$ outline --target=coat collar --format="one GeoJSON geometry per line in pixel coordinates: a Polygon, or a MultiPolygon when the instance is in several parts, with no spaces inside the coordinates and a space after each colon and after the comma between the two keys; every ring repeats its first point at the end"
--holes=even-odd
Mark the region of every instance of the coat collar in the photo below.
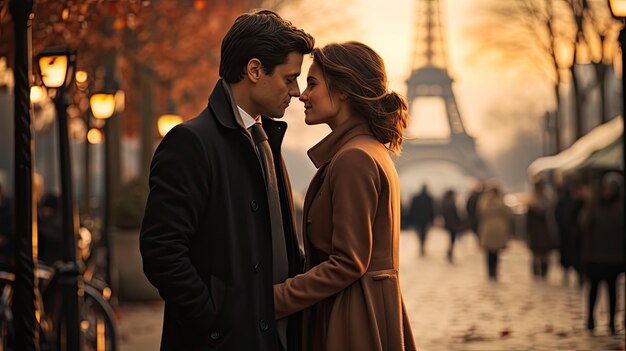
{"type": "Polygon", "coordinates": [[[339,126],[317,144],[308,150],[308,156],[317,168],[319,168],[330,161],[333,157],[341,148],[344,145],[353,138],[360,135],[373,135],[366,120],[359,118],[353,118],[339,126]]]}
{"type": "Polygon", "coordinates": [[[232,97],[228,84],[221,79],[219,79],[209,98],[209,107],[213,112],[217,120],[224,126],[228,128],[235,129],[241,128],[241,129],[245,130],[245,128],[237,110],[237,106],[232,97]]]}

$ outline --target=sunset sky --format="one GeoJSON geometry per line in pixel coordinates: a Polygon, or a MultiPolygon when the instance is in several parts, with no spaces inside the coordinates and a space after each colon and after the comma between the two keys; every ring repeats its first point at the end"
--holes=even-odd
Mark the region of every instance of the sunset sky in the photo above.
{"type": "MultiPolygon", "coordinates": [[[[501,154],[516,148],[530,148],[535,158],[541,150],[539,136],[542,126],[540,118],[546,110],[552,108],[553,99],[549,82],[533,69],[487,60],[480,36],[471,34],[471,27],[480,19],[481,7],[487,0],[441,0],[449,70],[455,82],[453,88],[468,133],[476,138],[478,150],[487,161],[493,161],[501,154]],[[521,132],[536,136],[535,145],[520,145],[517,137],[521,132]]],[[[281,14],[314,35],[318,46],[331,42],[351,40],[361,41],[371,46],[384,58],[387,67],[390,89],[406,94],[405,81],[410,73],[411,55],[414,26],[415,8],[414,0],[377,1],[373,0],[345,0],[345,7],[340,6],[341,2],[325,0],[318,2],[302,2],[299,6],[285,7],[281,14]]],[[[287,150],[287,162],[294,179],[294,188],[304,190],[314,170],[304,152],[330,131],[326,126],[306,126],[303,122],[304,117],[302,103],[294,100],[284,119],[291,124],[284,145],[287,150]]],[[[421,136],[438,136],[447,133],[442,106],[432,101],[422,101],[412,112],[409,133],[421,136]]],[[[305,76],[311,61],[306,59],[300,82],[301,89],[305,89],[305,76]]],[[[417,186],[403,185],[404,190],[411,191],[417,186]]],[[[525,172],[526,164],[519,164],[519,172],[525,172]]]]}

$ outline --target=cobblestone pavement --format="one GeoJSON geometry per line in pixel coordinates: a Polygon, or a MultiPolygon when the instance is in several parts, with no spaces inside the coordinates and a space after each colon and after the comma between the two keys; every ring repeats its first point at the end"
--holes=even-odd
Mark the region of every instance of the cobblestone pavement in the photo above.
{"type": "MultiPolygon", "coordinates": [[[[472,233],[462,236],[457,240],[453,265],[446,260],[448,240],[444,231],[435,228],[429,233],[425,257],[418,257],[416,234],[410,231],[403,232],[401,239],[401,283],[405,300],[418,347],[422,351],[574,350],[625,350],[623,319],[625,295],[624,290],[624,276],[620,277],[618,297],[618,334],[612,337],[608,332],[608,304],[605,287],[600,288],[596,311],[596,332],[593,336],[585,330],[586,290],[577,287],[573,273],[568,286],[563,284],[563,273],[557,263],[559,257],[553,256],[547,282],[535,282],[530,272],[530,256],[525,244],[513,240],[501,256],[499,282],[490,282],[487,278],[485,257],[472,233]]],[[[119,309],[121,351],[139,351],[158,350],[160,341],[162,310],[162,302],[122,303],[119,309]]]]}
{"type": "MultiPolygon", "coordinates": [[[[404,232],[401,241],[401,285],[417,344],[423,351],[482,350],[624,350],[624,330],[620,322],[618,336],[610,336],[608,332],[608,303],[605,290],[601,289],[596,306],[596,336],[589,335],[585,328],[586,290],[577,288],[573,275],[570,286],[563,286],[563,274],[558,264],[558,257],[553,256],[547,282],[534,282],[530,269],[530,254],[523,242],[511,241],[508,248],[501,254],[498,283],[487,280],[486,256],[479,248],[474,234],[467,234],[457,240],[453,265],[446,261],[448,238],[444,231],[437,229],[430,231],[426,246],[427,255],[421,259],[417,254],[417,238],[413,232],[404,232]]],[[[623,321],[624,305],[624,278],[622,274],[619,286],[618,321],[623,321]]]]}

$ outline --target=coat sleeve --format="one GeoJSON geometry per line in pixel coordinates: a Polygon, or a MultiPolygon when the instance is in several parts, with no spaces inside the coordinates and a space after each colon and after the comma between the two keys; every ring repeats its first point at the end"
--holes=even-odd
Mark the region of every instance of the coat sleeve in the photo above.
{"type": "Polygon", "coordinates": [[[140,235],[140,249],[143,261],[144,272],[151,283],[155,286],[166,303],[168,309],[184,326],[208,336],[208,329],[215,321],[215,307],[210,298],[209,289],[200,277],[190,260],[190,243],[198,228],[205,207],[205,200],[208,196],[209,171],[206,154],[197,135],[186,126],[180,125],[170,131],[161,142],[152,160],[149,182],[150,188],[140,235]]]}
{"type": "Polygon", "coordinates": [[[369,266],[372,249],[372,224],[376,214],[380,185],[379,171],[375,162],[369,154],[359,149],[351,149],[337,155],[330,165],[327,175],[332,195],[332,221],[332,251],[327,260],[322,262],[305,273],[288,279],[283,283],[274,286],[274,294],[276,318],[280,319],[306,308],[345,289],[365,274],[369,266]]]}

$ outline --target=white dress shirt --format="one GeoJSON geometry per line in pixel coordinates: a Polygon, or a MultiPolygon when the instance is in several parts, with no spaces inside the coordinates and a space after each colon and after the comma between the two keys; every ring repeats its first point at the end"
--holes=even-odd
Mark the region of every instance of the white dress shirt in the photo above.
{"type": "MultiPolygon", "coordinates": [[[[260,117],[258,121],[251,117],[251,115],[249,114],[239,106],[237,104],[237,107],[243,123],[246,129],[250,132],[250,128],[256,123],[257,123],[261,124],[261,120],[260,117]]],[[[255,151],[259,160],[260,163],[262,163],[259,153],[258,147],[259,146],[255,145],[255,151]]],[[[265,178],[265,172],[262,167],[262,169],[264,178],[265,178]]]]}
{"type": "Polygon", "coordinates": [[[259,121],[256,120],[249,114],[239,106],[237,106],[239,112],[242,119],[242,121],[246,129],[248,129],[254,125],[256,123],[261,123],[260,118],[259,121]]]}

